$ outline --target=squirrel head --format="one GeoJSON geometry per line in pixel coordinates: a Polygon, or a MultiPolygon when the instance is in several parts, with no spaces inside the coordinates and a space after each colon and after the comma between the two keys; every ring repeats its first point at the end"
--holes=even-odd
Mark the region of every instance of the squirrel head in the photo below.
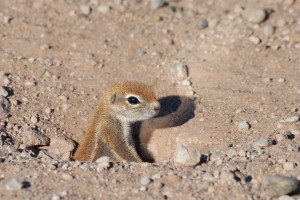
{"type": "Polygon", "coordinates": [[[157,100],[153,90],[151,86],[138,82],[126,82],[118,84],[111,87],[108,93],[109,95],[107,100],[109,101],[109,106],[116,115],[117,118],[123,121],[130,122],[134,122],[143,120],[151,118],[155,116],[159,112],[161,105],[157,100]]]}

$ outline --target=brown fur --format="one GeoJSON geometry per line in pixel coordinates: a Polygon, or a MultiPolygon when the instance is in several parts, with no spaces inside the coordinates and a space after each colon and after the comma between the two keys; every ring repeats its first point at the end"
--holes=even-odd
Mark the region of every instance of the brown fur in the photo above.
{"type": "Polygon", "coordinates": [[[105,94],[95,109],[93,117],[89,124],[83,140],[78,149],[75,153],[74,158],[75,160],[88,161],[94,161],[102,156],[108,156],[117,161],[121,161],[122,160],[138,162],[142,161],[136,151],[134,146],[125,138],[123,125],[128,123],[127,122],[118,118],[116,113],[112,108],[112,101],[118,112],[119,112],[118,108],[120,107],[120,113],[122,114],[134,109],[136,108],[131,108],[123,97],[129,94],[133,94],[142,97],[145,102],[141,107],[149,109],[149,115],[152,115],[153,109],[156,111],[159,110],[160,106],[151,87],[142,83],[136,82],[124,82],[126,83],[117,84],[111,87],[105,94]],[[126,107],[125,111],[123,107],[126,107]]]}

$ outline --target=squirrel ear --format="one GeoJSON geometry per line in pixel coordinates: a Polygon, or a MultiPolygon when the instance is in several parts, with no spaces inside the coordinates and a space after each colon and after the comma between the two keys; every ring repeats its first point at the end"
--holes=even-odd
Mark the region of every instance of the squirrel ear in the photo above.
{"type": "Polygon", "coordinates": [[[113,104],[115,102],[116,98],[116,94],[113,94],[110,99],[110,103],[113,104]]]}

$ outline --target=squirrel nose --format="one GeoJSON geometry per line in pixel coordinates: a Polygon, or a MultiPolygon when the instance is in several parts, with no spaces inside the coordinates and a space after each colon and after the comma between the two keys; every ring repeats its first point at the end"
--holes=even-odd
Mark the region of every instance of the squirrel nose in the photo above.
{"type": "Polygon", "coordinates": [[[154,109],[155,111],[159,111],[161,107],[160,103],[156,102],[154,104],[154,109]]]}

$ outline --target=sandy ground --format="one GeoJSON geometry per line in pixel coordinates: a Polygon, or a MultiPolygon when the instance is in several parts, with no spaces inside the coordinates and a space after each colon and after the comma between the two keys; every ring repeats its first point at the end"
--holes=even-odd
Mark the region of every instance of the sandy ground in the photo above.
{"type": "Polygon", "coordinates": [[[234,0],[224,1],[213,0],[203,1],[191,0],[185,1],[173,0],[158,8],[154,8],[150,1],[51,0],[47,1],[0,0],[0,82],[3,86],[0,94],[11,103],[9,117],[1,114],[0,181],[0,199],[183,199],[256,199],[273,198],[300,199],[299,188],[289,196],[275,195],[265,195],[262,188],[264,176],[277,174],[300,179],[300,111],[300,2],[291,0],[241,1],[234,0]],[[107,169],[102,169],[98,163],[85,163],[69,161],[62,157],[53,155],[56,151],[44,151],[48,146],[26,147],[24,132],[30,126],[53,141],[57,138],[68,138],[80,143],[94,107],[109,85],[126,80],[137,80],[153,85],[166,113],[151,122],[145,122],[140,134],[141,149],[150,153],[156,163],[114,163],[107,169]],[[177,167],[172,162],[175,149],[181,145],[199,151],[204,159],[195,167],[177,167]],[[256,19],[259,14],[246,14],[247,9],[263,9],[265,16],[261,22],[250,22],[252,18],[256,19]],[[188,76],[182,76],[176,70],[178,66],[187,66],[188,76]],[[146,184],[144,179],[151,181],[146,184]]]}

